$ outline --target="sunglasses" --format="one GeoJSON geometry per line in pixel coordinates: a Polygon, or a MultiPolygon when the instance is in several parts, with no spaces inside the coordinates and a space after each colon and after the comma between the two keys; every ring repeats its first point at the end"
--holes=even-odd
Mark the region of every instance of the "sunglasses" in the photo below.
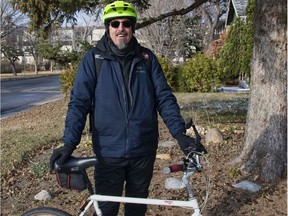
{"type": "Polygon", "coordinates": [[[115,20],[116,21],[111,21],[110,23],[111,27],[116,28],[117,28],[121,25],[119,24],[122,23],[123,27],[128,28],[130,28],[132,25],[131,21],[127,20],[126,20],[122,22],[115,20]]]}

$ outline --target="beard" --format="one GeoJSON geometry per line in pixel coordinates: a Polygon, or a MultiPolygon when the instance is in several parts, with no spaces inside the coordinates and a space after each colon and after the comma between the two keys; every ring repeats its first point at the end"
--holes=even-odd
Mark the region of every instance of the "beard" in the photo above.
{"type": "Polygon", "coordinates": [[[127,45],[124,41],[121,41],[117,46],[120,50],[123,49],[124,49],[128,46],[127,45]]]}

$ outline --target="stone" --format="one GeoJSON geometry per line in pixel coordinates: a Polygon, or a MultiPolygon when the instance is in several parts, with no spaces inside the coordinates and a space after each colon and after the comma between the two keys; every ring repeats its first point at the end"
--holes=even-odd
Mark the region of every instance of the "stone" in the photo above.
{"type": "Polygon", "coordinates": [[[210,143],[219,143],[223,142],[223,136],[221,132],[216,128],[211,128],[213,129],[209,129],[206,134],[205,137],[205,143],[209,144],[210,143]]]}
{"type": "Polygon", "coordinates": [[[185,188],[185,184],[183,182],[176,178],[167,178],[165,181],[165,188],[168,189],[180,189],[185,188]]]}
{"type": "Polygon", "coordinates": [[[41,192],[40,192],[34,196],[34,199],[37,200],[43,201],[51,199],[51,195],[45,190],[41,190],[41,192]]]}
{"type": "Polygon", "coordinates": [[[238,183],[233,185],[235,188],[240,189],[247,190],[252,192],[256,192],[260,190],[261,188],[262,187],[257,184],[247,180],[243,180],[245,181],[242,181],[238,183]]]}

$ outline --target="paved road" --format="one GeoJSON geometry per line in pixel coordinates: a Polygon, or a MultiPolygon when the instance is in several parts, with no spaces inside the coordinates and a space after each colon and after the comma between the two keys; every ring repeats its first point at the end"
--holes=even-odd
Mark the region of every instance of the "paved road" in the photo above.
{"type": "Polygon", "coordinates": [[[36,78],[32,78],[9,80],[1,80],[1,118],[17,113],[42,104],[62,98],[63,98],[63,94],[60,90],[59,75],[49,76],[36,78]]]}

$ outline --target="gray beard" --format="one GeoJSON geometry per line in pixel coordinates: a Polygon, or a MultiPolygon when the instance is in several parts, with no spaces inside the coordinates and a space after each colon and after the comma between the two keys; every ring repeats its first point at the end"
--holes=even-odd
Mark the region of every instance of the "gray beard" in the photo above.
{"type": "Polygon", "coordinates": [[[121,49],[125,49],[127,46],[127,44],[123,41],[118,45],[117,46],[121,51],[121,49]]]}

